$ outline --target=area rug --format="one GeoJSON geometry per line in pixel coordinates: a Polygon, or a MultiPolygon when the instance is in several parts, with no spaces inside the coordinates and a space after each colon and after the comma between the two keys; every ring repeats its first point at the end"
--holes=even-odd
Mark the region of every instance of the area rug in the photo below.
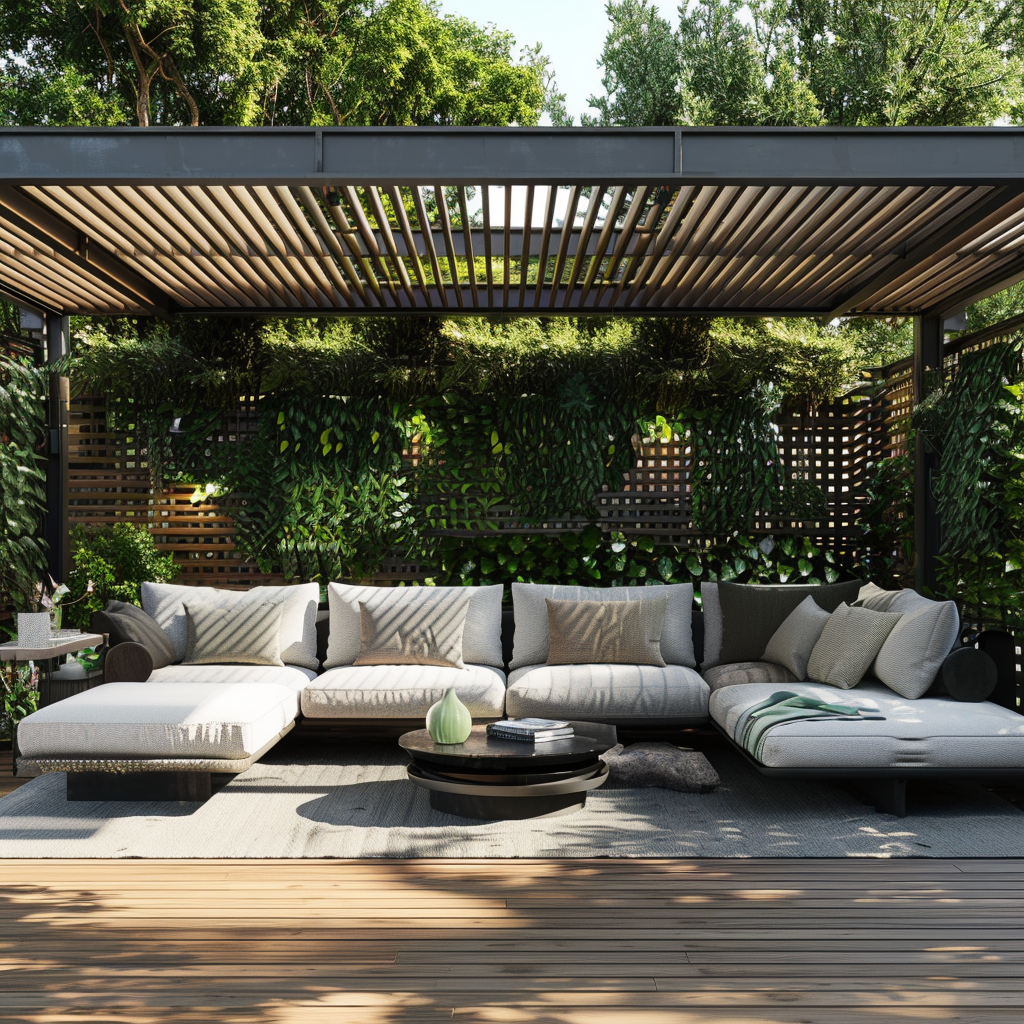
{"type": "Polygon", "coordinates": [[[706,794],[607,785],[591,794],[584,810],[563,816],[522,821],[476,822],[431,810],[428,794],[405,779],[406,757],[393,742],[364,742],[327,747],[280,747],[203,803],[66,802],[63,774],[42,775],[0,801],[0,857],[65,858],[282,858],[819,857],[1012,857],[1024,854],[1024,811],[976,784],[912,786],[907,818],[880,814],[839,785],[763,778],[726,747],[706,751],[723,784],[706,794]]]}

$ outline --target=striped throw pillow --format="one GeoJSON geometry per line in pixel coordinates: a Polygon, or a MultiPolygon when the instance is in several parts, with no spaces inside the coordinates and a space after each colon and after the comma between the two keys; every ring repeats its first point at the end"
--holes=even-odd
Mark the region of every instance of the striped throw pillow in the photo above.
{"type": "Polygon", "coordinates": [[[280,639],[281,620],[284,610],[283,604],[267,602],[241,604],[230,608],[201,603],[185,603],[186,629],[186,654],[183,664],[245,664],[282,666],[280,639]]]}
{"type": "Polygon", "coordinates": [[[453,588],[442,588],[436,594],[415,602],[392,602],[374,607],[363,601],[359,601],[361,645],[353,665],[428,665],[464,669],[462,644],[471,595],[453,588]]]}
{"type": "Polygon", "coordinates": [[[548,616],[549,646],[547,664],[624,664],[665,666],[660,644],[667,603],[666,596],[643,601],[581,601],[545,599],[548,616]]]}

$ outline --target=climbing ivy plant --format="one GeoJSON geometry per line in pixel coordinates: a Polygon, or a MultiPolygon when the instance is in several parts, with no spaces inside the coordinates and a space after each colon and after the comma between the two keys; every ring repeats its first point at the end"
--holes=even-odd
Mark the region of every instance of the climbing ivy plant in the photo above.
{"type": "Polygon", "coordinates": [[[41,536],[41,517],[45,509],[46,493],[45,459],[42,454],[46,422],[46,373],[25,361],[12,359],[0,354],[0,610],[12,605],[22,606],[45,571],[47,554],[41,536]]]}

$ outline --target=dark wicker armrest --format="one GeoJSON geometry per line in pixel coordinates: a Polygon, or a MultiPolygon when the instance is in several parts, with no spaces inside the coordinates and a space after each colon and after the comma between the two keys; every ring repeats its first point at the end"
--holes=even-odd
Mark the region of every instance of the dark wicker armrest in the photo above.
{"type": "Polygon", "coordinates": [[[153,670],[153,658],[149,651],[139,643],[125,642],[109,648],[104,663],[104,682],[146,682],[153,670]]]}

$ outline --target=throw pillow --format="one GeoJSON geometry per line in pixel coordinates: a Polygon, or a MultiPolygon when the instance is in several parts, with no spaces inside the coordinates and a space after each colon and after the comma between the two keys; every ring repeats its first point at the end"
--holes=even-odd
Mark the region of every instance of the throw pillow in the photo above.
{"type": "Polygon", "coordinates": [[[463,636],[470,600],[469,594],[459,592],[462,588],[438,588],[431,600],[398,603],[372,608],[365,602],[360,602],[361,644],[354,665],[426,665],[464,669],[463,636]]]}
{"type": "Polygon", "coordinates": [[[242,664],[284,666],[281,656],[280,629],[284,609],[280,602],[251,602],[228,608],[197,602],[184,605],[187,643],[184,664],[242,664]]]}
{"type": "Polygon", "coordinates": [[[151,655],[154,670],[168,666],[178,660],[174,647],[165,631],[143,609],[131,604],[111,600],[104,611],[115,623],[124,639],[142,645],[151,655]]]}
{"type": "Polygon", "coordinates": [[[450,592],[470,597],[462,639],[462,659],[468,664],[502,667],[501,628],[503,586],[499,584],[475,587],[429,587],[425,586],[393,587],[355,586],[331,582],[328,586],[330,617],[329,639],[324,669],[353,664],[361,650],[361,622],[360,601],[372,610],[388,606],[402,606],[435,600],[439,593],[450,592]]]}
{"type": "Polygon", "coordinates": [[[724,663],[758,661],[774,633],[792,611],[808,596],[812,596],[819,606],[831,613],[842,603],[855,600],[861,587],[859,580],[820,585],[804,584],[761,585],[726,583],[702,583],[701,592],[705,629],[705,648],[702,670],[724,663]]]}
{"type": "Polygon", "coordinates": [[[900,590],[892,591],[885,590],[872,583],[867,583],[860,589],[856,601],[852,602],[852,607],[861,607],[877,611],[887,611],[894,610],[892,606],[904,591],[900,590]]]}
{"type": "Polygon", "coordinates": [[[807,662],[831,614],[820,607],[809,594],[787,617],[771,637],[765,649],[761,660],[784,666],[792,673],[796,680],[803,681],[807,679],[807,662]]]}
{"type": "Polygon", "coordinates": [[[262,586],[243,591],[144,582],[141,587],[142,607],[167,633],[175,649],[177,661],[186,657],[187,632],[184,602],[200,602],[215,607],[232,608],[251,603],[281,603],[284,607],[280,634],[282,662],[318,670],[315,622],[319,597],[319,585],[315,583],[284,586],[262,586]]]}
{"type": "Polygon", "coordinates": [[[831,615],[811,653],[807,668],[808,678],[844,689],[851,689],[860,682],[887,638],[900,619],[899,613],[885,613],[849,606],[844,603],[831,615]]]}
{"type": "Polygon", "coordinates": [[[960,620],[956,606],[952,601],[936,602],[923,597],[912,590],[899,591],[890,605],[890,611],[901,613],[901,618],[880,649],[874,663],[874,675],[900,696],[913,700],[924,696],[934,682],[945,658],[959,640],[960,620]]]}
{"type": "Polygon", "coordinates": [[[579,601],[628,601],[667,600],[660,644],[661,656],[667,664],[696,668],[693,650],[692,625],[693,588],[691,584],[601,588],[577,586],[513,583],[512,590],[515,625],[513,658],[510,667],[514,669],[545,664],[548,658],[550,637],[545,599],[579,601]]]}
{"type": "Polygon", "coordinates": [[[548,665],[579,664],[633,664],[665,667],[660,645],[667,600],[664,596],[659,600],[637,601],[570,601],[545,599],[550,640],[547,661],[548,665]]]}

